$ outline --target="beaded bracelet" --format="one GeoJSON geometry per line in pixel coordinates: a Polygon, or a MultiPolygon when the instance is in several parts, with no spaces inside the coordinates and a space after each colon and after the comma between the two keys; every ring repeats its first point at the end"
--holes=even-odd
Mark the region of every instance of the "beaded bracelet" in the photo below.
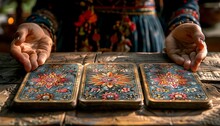
{"type": "Polygon", "coordinates": [[[167,31],[168,34],[174,29],[178,26],[185,23],[193,23],[199,25],[201,24],[197,21],[199,20],[196,20],[193,16],[185,14],[181,14],[183,15],[180,15],[171,21],[168,25],[168,33],[167,31]]]}
{"type": "Polygon", "coordinates": [[[176,11],[175,11],[171,17],[173,17],[171,19],[176,17],[182,14],[187,14],[192,16],[198,20],[199,20],[199,14],[197,13],[198,12],[192,9],[181,9],[176,11]]]}
{"type": "Polygon", "coordinates": [[[52,23],[49,19],[44,16],[41,16],[37,14],[33,14],[27,18],[26,22],[31,22],[39,24],[43,24],[50,29],[50,32],[52,32],[53,35],[55,32],[55,28],[54,30],[53,25],[52,23]]]}
{"type": "Polygon", "coordinates": [[[45,24],[41,23],[35,23],[37,24],[41,27],[47,31],[52,39],[53,41],[55,38],[54,34],[52,34],[51,29],[48,28],[45,24]]]}
{"type": "Polygon", "coordinates": [[[53,35],[51,31],[45,24],[41,23],[37,23],[37,24],[48,32],[53,42],[52,49],[52,51],[56,51],[56,38],[54,34],[53,35]]]}
{"type": "Polygon", "coordinates": [[[168,23],[168,26],[172,26],[171,25],[176,23],[177,22],[184,20],[190,20],[196,23],[197,24],[199,24],[199,22],[194,16],[187,14],[182,14],[176,17],[168,23]]]}
{"type": "Polygon", "coordinates": [[[50,14],[49,16],[49,12],[47,12],[43,10],[44,11],[39,11],[35,13],[34,13],[27,18],[26,21],[26,22],[30,22],[38,24],[38,25],[48,31],[49,34],[53,41],[53,51],[55,51],[56,41],[55,28],[57,28],[57,22],[56,24],[55,20],[50,19],[53,17],[50,14]]]}
{"type": "MultiPolygon", "coordinates": [[[[170,32],[178,26],[185,23],[194,23],[193,21],[187,20],[185,21],[181,21],[177,22],[171,26],[169,28],[169,32],[170,32]]],[[[197,23],[195,23],[195,24],[196,24],[197,23]]]]}

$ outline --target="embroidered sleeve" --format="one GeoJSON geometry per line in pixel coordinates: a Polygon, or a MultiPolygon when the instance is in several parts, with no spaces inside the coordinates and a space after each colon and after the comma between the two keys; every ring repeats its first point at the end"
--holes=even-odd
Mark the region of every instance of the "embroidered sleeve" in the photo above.
{"type": "Polygon", "coordinates": [[[199,20],[199,11],[198,0],[164,0],[164,4],[163,13],[162,15],[164,19],[165,25],[166,23],[165,27],[166,35],[167,35],[176,27],[181,24],[186,23],[194,23],[200,25],[199,20]]]}
{"type": "Polygon", "coordinates": [[[38,0],[32,11],[32,13],[26,20],[26,22],[32,22],[37,24],[48,31],[49,32],[51,37],[53,41],[53,44],[52,51],[56,51],[56,33],[58,26],[58,24],[54,14],[53,15],[52,10],[53,6],[50,6],[50,2],[47,2],[47,0],[46,1],[42,1],[38,0]]]}

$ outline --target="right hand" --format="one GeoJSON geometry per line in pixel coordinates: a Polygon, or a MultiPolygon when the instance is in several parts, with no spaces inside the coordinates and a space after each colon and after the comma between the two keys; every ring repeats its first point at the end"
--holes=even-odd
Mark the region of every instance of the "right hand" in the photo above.
{"type": "Polygon", "coordinates": [[[15,37],[11,44],[10,51],[13,57],[16,59],[21,63],[22,63],[26,71],[29,72],[36,69],[39,66],[45,63],[45,62],[50,55],[53,43],[53,41],[50,36],[48,32],[37,24],[33,23],[22,23],[18,28],[16,32],[15,37]]]}
{"type": "Polygon", "coordinates": [[[204,41],[205,37],[200,26],[196,24],[192,23],[185,23],[176,27],[167,37],[165,42],[166,46],[166,48],[165,50],[169,57],[176,63],[183,66],[186,70],[190,69],[194,72],[196,72],[198,69],[201,63],[205,58],[206,57],[208,52],[206,43],[204,41]]]}

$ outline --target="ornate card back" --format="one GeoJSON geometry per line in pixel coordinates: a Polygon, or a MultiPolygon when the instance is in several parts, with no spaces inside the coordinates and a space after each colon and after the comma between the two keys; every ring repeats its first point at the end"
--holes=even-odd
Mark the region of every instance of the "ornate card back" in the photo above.
{"type": "Polygon", "coordinates": [[[131,63],[95,63],[93,64],[89,63],[91,64],[86,64],[84,67],[84,71],[83,78],[81,86],[81,92],[79,98],[79,105],[83,108],[101,109],[105,109],[126,108],[139,108],[143,103],[143,96],[139,78],[137,68],[135,64],[131,63]]]}
{"type": "Polygon", "coordinates": [[[148,107],[155,108],[171,108],[186,109],[190,108],[194,109],[207,108],[211,107],[211,102],[203,88],[201,83],[192,72],[186,70],[181,66],[171,63],[142,63],[144,64],[140,64],[140,68],[143,80],[145,97],[146,104],[148,107]]]}
{"type": "Polygon", "coordinates": [[[58,108],[67,109],[73,108],[76,106],[79,87],[82,72],[82,68],[83,68],[81,64],[44,64],[35,70],[27,74],[24,79],[15,97],[14,102],[16,107],[33,108],[39,108],[54,109],[58,108]]]}

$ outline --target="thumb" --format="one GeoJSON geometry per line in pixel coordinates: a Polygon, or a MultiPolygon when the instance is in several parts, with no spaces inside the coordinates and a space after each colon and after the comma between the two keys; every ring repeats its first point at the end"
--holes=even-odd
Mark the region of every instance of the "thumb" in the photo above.
{"type": "Polygon", "coordinates": [[[19,27],[14,36],[14,41],[15,45],[19,45],[25,41],[28,34],[28,29],[21,27],[20,29],[19,27]]]}
{"type": "Polygon", "coordinates": [[[196,43],[199,50],[201,50],[205,48],[205,44],[206,44],[204,40],[205,39],[198,38],[197,41],[197,43],[196,43]]]}
{"type": "Polygon", "coordinates": [[[199,50],[203,49],[205,45],[204,44],[205,36],[202,31],[200,26],[196,26],[195,28],[195,32],[193,37],[194,41],[194,42],[197,46],[199,50]]]}

